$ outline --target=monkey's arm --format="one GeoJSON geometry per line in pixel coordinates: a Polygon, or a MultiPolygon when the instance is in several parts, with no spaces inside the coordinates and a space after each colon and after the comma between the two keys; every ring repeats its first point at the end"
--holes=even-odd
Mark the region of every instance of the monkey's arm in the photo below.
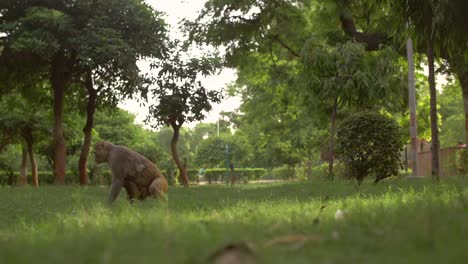
{"type": "Polygon", "coordinates": [[[112,182],[111,190],[108,203],[111,204],[118,196],[123,185],[123,179],[121,179],[117,177],[113,177],[112,182]]]}

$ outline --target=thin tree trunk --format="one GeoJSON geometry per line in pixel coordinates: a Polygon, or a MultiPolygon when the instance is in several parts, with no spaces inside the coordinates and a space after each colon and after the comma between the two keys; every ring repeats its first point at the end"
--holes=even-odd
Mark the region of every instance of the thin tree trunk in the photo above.
{"type": "Polygon", "coordinates": [[[411,148],[412,172],[412,176],[418,176],[418,162],[417,139],[417,126],[416,103],[415,81],[414,74],[414,67],[413,44],[411,38],[408,38],[407,43],[407,48],[408,70],[408,84],[409,98],[410,120],[410,126],[411,148]]]}
{"type": "Polygon", "coordinates": [[[189,187],[189,183],[186,170],[185,170],[184,166],[179,157],[178,151],[177,148],[177,143],[179,138],[180,132],[180,126],[174,124],[172,125],[173,131],[173,136],[171,142],[171,148],[173,160],[174,160],[179,170],[179,179],[183,186],[187,188],[189,187]]]}
{"type": "Polygon", "coordinates": [[[65,57],[62,55],[57,55],[57,57],[53,60],[50,74],[50,78],[54,99],[54,104],[53,108],[54,116],[53,139],[54,145],[54,168],[55,184],[65,184],[66,162],[66,144],[65,142],[62,124],[63,107],[64,101],[65,90],[69,77],[69,72],[67,72],[65,57]]]}
{"type": "Polygon", "coordinates": [[[38,175],[37,162],[33,149],[33,142],[32,140],[27,142],[28,147],[28,153],[30,160],[31,165],[32,183],[33,186],[39,186],[38,175]]]}
{"type": "Polygon", "coordinates": [[[434,71],[434,56],[433,37],[429,36],[427,55],[429,72],[428,77],[430,92],[430,112],[431,130],[432,152],[432,178],[435,182],[439,182],[439,151],[438,128],[437,105],[436,92],[436,88],[434,71]]]}
{"type": "Polygon", "coordinates": [[[336,121],[337,103],[337,99],[335,99],[333,105],[331,117],[330,139],[329,144],[329,162],[328,175],[330,180],[333,180],[334,176],[333,168],[334,162],[334,146],[335,126],[336,121]]]}
{"type": "Polygon", "coordinates": [[[230,175],[231,185],[234,185],[237,179],[237,177],[235,175],[234,167],[232,163],[229,167],[230,169],[230,175]]]}
{"type": "Polygon", "coordinates": [[[94,89],[91,70],[86,75],[85,85],[88,92],[87,113],[87,118],[85,127],[83,129],[84,137],[84,141],[80,155],[79,162],[79,169],[80,185],[88,185],[87,165],[87,161],[91,145],[92,137],[92,130],[94,122],[94,115],[96,107],[96,103],[98,91],[94,89]]]}
{"type": "Polygon", "coordinates": [[[22,152],[22,157],[21,161],[20,170],[18,181],[18,185],[21,186],[23,186],[27,184],[27,166],[28,156],[28,152],[26,147],[23,147],[22,152]]]}
{"type": "Polygon", "coordinates": [[[32,128],[28,127],[26,127],[21,131],[21,135],[22,135],[26,143],[26,148],[27,154],[30,158],[31,168],[32,184],[37,187],[39,185],[38,178],[37,163],[33,149],[34,143],[34,138],[32,128]]]}

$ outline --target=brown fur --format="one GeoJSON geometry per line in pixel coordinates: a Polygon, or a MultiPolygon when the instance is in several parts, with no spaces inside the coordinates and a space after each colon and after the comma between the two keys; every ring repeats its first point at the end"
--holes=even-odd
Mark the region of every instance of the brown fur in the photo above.
{"type": "Polygon", "coordinates": [[[124,187],[130,200],[138,199],[143,200],[150,196],[157,198],[164,198],[168,188],[167,181],[157,166],[140,154],[123,146],[113,144],[109,142],[104,141],[96,144],[94,149],[95,159],[97,163],[102,163],[107,162],[112,171],[112,186],[108,202],[112,203],[118,196],[122,187],[124,187]]]}

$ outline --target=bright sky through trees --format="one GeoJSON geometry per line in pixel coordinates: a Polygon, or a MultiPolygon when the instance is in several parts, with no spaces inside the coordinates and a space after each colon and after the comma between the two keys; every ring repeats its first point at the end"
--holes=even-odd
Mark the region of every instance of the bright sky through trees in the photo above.
{"type": "MultiPolygon", "coordinates": [[[[177,23],[183,18],[195,18],[197,14],[203,7],[206,0],[146,0],[151,6],[157,10],[166,13],[166,22],[171,26],[171,37],[180,39],[184,38],[182,34],[178,29],[177,23]]],[[[205,78],[203,82],[208,89],[214,89],[219,90],[235,80],[235,71],[230,69],[225,69],[218,75],[205,78]]],[[[229,97],[231,98],[226,98],[219,104],[214,104],[213,109],[207,116],[204,122],[214,122],[218,119],[220,111],[232,111],[238,108],[241,102],[240,97],[229,97]]],[[[142,123],[148,112],[147,106],[142,106],[135,100],[127,100],[118,105],[122,108],[132,113],[136,114],[136,121],[142,123]]],[[[143,63],[140,63],[140,68],[144,71],[149,71],[148,66],[143,63]]],[[[189,122],[188,126],[190,127],[195,125],[195,123],[191,124],[189,122]]]]}

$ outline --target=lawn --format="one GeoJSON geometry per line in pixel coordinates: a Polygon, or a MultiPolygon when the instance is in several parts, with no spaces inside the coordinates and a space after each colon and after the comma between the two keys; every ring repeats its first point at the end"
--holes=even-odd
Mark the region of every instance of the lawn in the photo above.
{"type": "Polygon", "coordinates": [[[354,182],[342,181],[333,182],[250,184],[231,187],[222,185],[198,186],[188,189],[170,187],[168,203],[149,200],[132,204],[127,202],[123,193],[111,208],[105,204],[108,188],[99,187],[53,186],[14,188],[0,186],[0,263],[206,263],[210,255],[230,243],[243,242],[247,243],[260,263],[468,263],[468,179],[456,179],[444,180],[436,186],[427,180],[412,179],[374,184],[366,183],[358,187],[354,182]],[[345,213],[341,219],[335,219],[335,213],[339,209],[345,213]]]}

